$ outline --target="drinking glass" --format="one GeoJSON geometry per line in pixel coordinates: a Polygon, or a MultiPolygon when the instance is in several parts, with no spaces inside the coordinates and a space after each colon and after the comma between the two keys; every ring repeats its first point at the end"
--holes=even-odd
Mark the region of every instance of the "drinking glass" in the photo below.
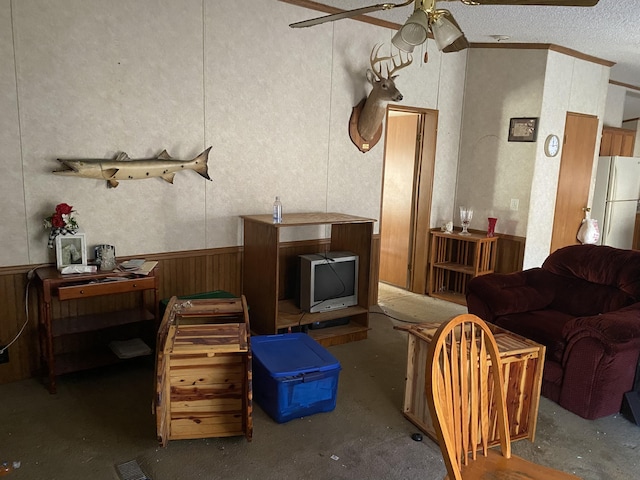
{"type": "Polygon", "coordinates": [[[460,217],[462,226],[462,230],[459,235],[470,235],[468,228],[470,224],[471,220],[473,216],[473,208],[460,206],[460,217]]]}

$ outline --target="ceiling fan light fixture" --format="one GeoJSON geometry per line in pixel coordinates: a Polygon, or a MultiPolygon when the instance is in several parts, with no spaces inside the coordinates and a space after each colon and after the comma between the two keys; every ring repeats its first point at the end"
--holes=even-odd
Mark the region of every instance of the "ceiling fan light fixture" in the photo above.
{"type": "Polygon", "coordinates": [[[409,44],[402,39],[401,30],[398,30],[392,38],[391,42],[395,47],[404,52],[408,53],[412,53],[414,49],[414,45],[409,44]]]}
{"type": "Polygon", "coordinates": [[[398,32],[405,43],[415,46],[422,44],[427,40],[429,25],[429,20],[427,14],[424,10],[417,9],[412,14],[398,32]]]}
{"type": "Polygon", "coordinates": [[[454,42],[464,34],[450,21],[446,18],[446,14],[442,14],[437,16],[431,24],[431,29],[436,43],[439,50],[443,50],[454,42]]]}

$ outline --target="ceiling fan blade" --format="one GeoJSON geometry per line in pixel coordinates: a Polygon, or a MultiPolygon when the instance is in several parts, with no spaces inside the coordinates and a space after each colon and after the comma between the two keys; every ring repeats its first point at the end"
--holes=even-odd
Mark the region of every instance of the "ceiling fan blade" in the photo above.
{"type": "Polygon", "coordinates": [[[599,0],[473,0],[473,2],[482,5],[514,5],[547,6],[565,6],[588,7],[595,6],[599,0]]]}
{"type": "Polygon", "coordinates": [[[296,28],[307,27],[312,26],[345,18],[349,18],[364,14],[382,10],[388,10],[395,7],[402,6],[406,6],[414,0],[410,0],[401,4],[387,3],[379,4],[341,12],[294,23],[290,24],[289,27],[296,28]]]}

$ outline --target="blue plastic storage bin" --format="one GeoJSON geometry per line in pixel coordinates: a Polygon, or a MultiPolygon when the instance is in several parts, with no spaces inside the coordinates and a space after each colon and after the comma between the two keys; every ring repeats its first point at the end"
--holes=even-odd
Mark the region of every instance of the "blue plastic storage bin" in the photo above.
{"type": "Polygon", "coordinates": [[[317,342],[304,333],[292,333],[288,334],[256,336],[250,337],[253,357],[253,392],[255,401],[278,423],[283,423],[293,419],[311,415],[316,413],[333,411],[336,406],[338,379],[341,368],[339,361],[317,342]]]}

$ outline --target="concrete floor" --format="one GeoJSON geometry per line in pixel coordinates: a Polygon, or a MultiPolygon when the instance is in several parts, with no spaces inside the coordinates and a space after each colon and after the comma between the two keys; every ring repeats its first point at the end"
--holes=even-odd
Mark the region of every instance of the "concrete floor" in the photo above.
{"type": "MultiPolygon", "coordinates": [[[[402,415],[408,334],[392,329],[403,322],[442,321],[467,310],[463,307],[428,297],[418,296],[381,284],[379,312],[384,311],[394,319],[377,312],[371,315],[371,331],[368,340],[328,348],[341,363],[336,409],[278,425],[255,404],[253,441],[248,443],[244,437],[172,441],[164,449],[158,446],[151,406],[154,378],[153,361],[149,358],[106,369],[64,376],[59,379],[57,395],[50,395],[39,380],[33,379],[0,386],[0,461],[21,461],[20,468],[8,474],[6,479],[75,479],[110,480],[119,479],[115,466],[134,459],[151,480],[240,479],[427,479],[443,479],[445,472],[438,446],[427,437],[421,442],[412,441],[411,435],[419,430],[402,415]]],[[[536,462],[574,473],[587,480],[627,480],[640,478],[640,428],[618,414],[594,421],[583,420],[542,397],[535,443],[524,440],[513,442],[513,452],[536,462]]]]}

